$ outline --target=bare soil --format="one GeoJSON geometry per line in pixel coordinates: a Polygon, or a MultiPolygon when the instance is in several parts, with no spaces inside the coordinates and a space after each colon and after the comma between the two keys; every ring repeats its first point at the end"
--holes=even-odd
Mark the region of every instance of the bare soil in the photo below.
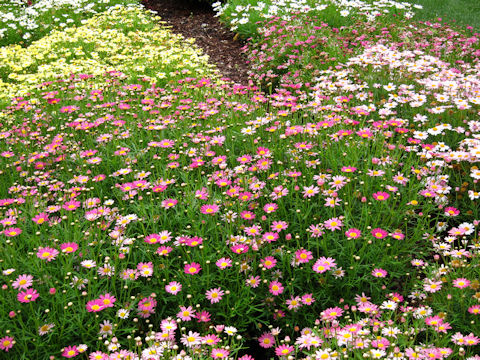
{"type": "Polygon", "coordinates": [[[143,0],[145,7],[156,12],[171,28],[174,33],[178,33],[187,38],[195,38],[197,44],[210,58],[210,62],[216,65],[222,76],[240,84],[248,85],[248,66],[246,62],[246,58],[241,49],[245,45],[242,41],[236,38],[234,34],[221,24],[215,15],[210,5],[193,0],[143,0]]]}

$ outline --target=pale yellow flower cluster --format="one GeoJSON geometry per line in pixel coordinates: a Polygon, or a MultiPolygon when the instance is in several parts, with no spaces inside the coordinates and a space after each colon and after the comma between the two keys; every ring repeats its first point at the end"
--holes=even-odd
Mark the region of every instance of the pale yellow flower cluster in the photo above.
{"type": "Polygon", "coordinates": [[[208,63],[208,56],[203,54],[193,43],[194,39],[184,39],[181,35],[173,34],[166,26],[158,25],[160,18],[139,7],[116,7],[89,20],[82,26],[56,31],[25,48],[15,45],[0,48],[0,100],[22,95],[32,90],[37,84],[60,77],[64,78],[73,73],[79,73],[99,75],[107,71],[118,70],[129,76],[149,77],[153,80],[173,77],[175,73],[193,74],[197,77],[212,76],[215,72],[214,66],[208,63]]]}

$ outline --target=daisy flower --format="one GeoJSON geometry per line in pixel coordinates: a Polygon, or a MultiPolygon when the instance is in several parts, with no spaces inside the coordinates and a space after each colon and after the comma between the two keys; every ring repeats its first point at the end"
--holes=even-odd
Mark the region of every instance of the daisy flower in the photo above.
{"type": "Polygon", "coordinates": [[[294,351],[294,347],[293,346],[284,344],[285,345],[281,345],[276,348],[275,349],[275,354],[278,356],[285,356],[285,357],[292,353],[294,351]]]}
{"type": "Polygon", "coordinates": [[[211,319],[211,314],[206,311],[202,311],[201,313],[197,313],[195,316],[195,317],[199,323],[202,322],[209,322],[211,319]]]}
{"type": "Polygon", "coordinates": [[[76,346],[68,346],[63,349],[62,356],[68,358],[72,358],[78,355],[79,353],[76,346]]]}
{"type": "Polygon", "coordinates": [[[95,299],[88,302],[87,301],[86,308],[88,312],[98,312],[104,309],[105,307],[101,299],[95,299]]]}
{"type": "Polygon", "coordinates": [[[343,226],[343,222],[338,218],[333,218],[326,220],[324,223],[325,228],[332,231],[339,230],[343,226]]]}
{"type": "Polygon", "coordinates": [[[48,222],[49,218],[47,213],[40,213],[32,218],[32,221],[39,225],[44,224],[42,223],[48,222]]]}
{"type": "Polygon", "coordinates": [[[386,270],[378,268],[377,268],[372,271],[372,275],[375,277],[382,278],[386,277],[388,273],[386,270]]]}
{"type": "Polygon", "coordinates": [[[339,317],[343,314],[343,310],[342,309],[338,307],[333,307],[335,308],[329,308],[325,310],[321,313],[322,318],[326,320],[334,320],[339,317]]]}
{"type": "Polygon", "coordinates": [[[457,288],[462,289],[470,286],[470,282],[468,279],[464,278],[458,278],[453,281],[453,286],[457,288]]]}
{"type": "Polygon", "coordinates": [[[222,299],[222,296],[226,293],[220,288],[215,288],[207,291],[205,295],[206,295],[206,297],[212,304],[217,303],[222,299]]]}
{"type": "Polygon", "coordinates": [[[315,301],[315,300],[310,292],[309,294],[307,294],[303,295],[301,299],[303,304],[306,305],[310,305],[314,303],[315,301]]]}
{"type": "Polygon", "coordinates": [[[19,228],[15,228],[11,227],[13,228],[8,228],[3,231],[4,235],[8,237],[12,237],[20,235],[22,232],[23,231],[19,228]]]}
{"type": "Polygon", "coordinates": [[[75,252],[78,248],[78,244],[73,242],[68,242],[70,243],[64,243],[60,245],[60,250],[61,248],[62,253],[71,253],[75,252]]]}
{"type": "Polygon", "coordinates": [[[289,310],[295,310],[295,311],[302,306],[302,301],[301,297],[297,296],[295,297],[291,296],[291,298],[287,300],[286,299],[286,304],[289,310]]]}
{"type": "Polygon", "coordinates": [[[165,290],[169,293],[175,295],[179,293],[182,289],[182,284],[175,281],[173,281],[171,282],[165,286],[165,290]]]}
{"type": "Polygon", "coordinates": [[[205,336],[204,336],[202,340],[202,343],[207,344],[205,345],[213,346],[222,340],[216,335],[214,334],[209,334],[205,336]]]}
{"type": "Polygon", "coordinates": [[[211,205],[206,204],[201,206],[200,211],[202,214],[211,215],[213,215],[218,212],[220,208],[219,206],[215,204],[211,204],[211,205]]]}
{"type": "Polygon", "coordinates": [[[32,275],[28,275],[25,274],[21,275],[13,282],[12,287],[15,289],[26,289],[30,287],[32,285],[33,281],[33,277],[32,275]]]}
{"type": "Polygon", "coordinates": [[[388,232],[384,230],[379,228],[376,228],[371,231],[372,236],[378,239],[382,239],[388,236],[388,232]]]}
{"type": "Polygon", "coordinates": [[[299,264],[308,263],[313,257],[312,252],[304,249],[300,249],[295,252],[295,263],[299,264]]]}
{"type": "Polygon", "coordinates": [[[180,306],[180,310],[177,314],[176,317],[183,321],[190,321],[195,315],[195,310],[190,306],[188,307],[180,306]]]}
{"type": "Polygon", "coordinates": [[[115,301],[116,303],[116,298],[108,293],[107,293],[103,295],[100,295],[99,299],[102,303],[105,308],[115,307],[114,306],[115,301]]]}
{"type": "Polygon", "coordinates": [[[124,308],[117,310],[117,317],[121,318],[122,319],[127,319],[129,317],[130,313],[131,312],[127,309],[122,309],[124,308]]]}
{"type": "Polygon", "coordinates": [[[99,334],[105,337],[112,334],[112,331],[113,327],[111,322],[107,320],[104,320],[100,325],[100,327],[99,334]]]}
{"type": "Polygon", "coordinates": [[[216,266],[223,270],[227,268],[232,266],[232,262],[230,258],[221,258],[216,261],[216,266]]]}
{"type": "Polygon", "coordinates": [[[474,305],[468,308],[468,312],[475,315],[480,315],[480,305],[474,305]]]}
{"type": "Polygon", "coordinates": [[[423,286],[424,290],[430,293],[434,293],[438,291],[442,288],[442,283],[441,281],[437,281],[437,282],[427,278],[427,279],[424,280],[424,284],[423,286]]]}
{"type": "Polygon", "coordinates": [[[284,289],[283,285],[280,282],[276,281],[271,281],[269,285],[269,290],[271,294],[276,296],[282,294],[284,289]]]}
{"type": "Polygon", "coordinates": [[[348,239],[356,239],[360,237],[361,236],[361,232],[360,230],[355,228],[351,228],[345,232],[345,236],[346,235],[348,239]]]}
{"type": "Polygon", "coordinates": [[[47,334],[52,330],[55,325],[56,324],[50,323],[52,324],[45,324],[39,327],[38,330],[39,335],[42,336],[47,334]]]}
{"type": "Polygon", "coordinates": [[[228,354],[230,354],[231,353],[227,350],[223,349],[212,349],[211,356],[212,358],[217,359],[226,359],[228,358],[228,354]]]}
{"type": "Polygon", "coordinates": [[[258,287],[260,283],[260,276],[250,276],[246,281],[247,286],[254,288],[258,287]]]}
{"type": "Polygon", "coordinates": [[[288,224],[284,221],[273,221],[271,226],[271,230],[277,232],[279,232],[288,228],[288,224]]]}
{"type": "Polygon", "coordinates": [[[168,199],[166,199],[161,202],[161,206],[166,209],[168,209],[174,207],[178,202],[178,200],[170,198],[168,199]]]}
{"type": "Polygon", "coordinates": [[[330,258],[320,257],[315,263],[312,267],[313,270],[318,273],[323,273],[327,271],[336,266],[335,259],[328,257],[330,258]]]}
{"type": "Polygon", "coordinates": [[[267,349],[273,347],[275,343],[275,339],[273,335],[269,332],[268,332],[261,335],[258,340],[261,347],[267,349]]]}
{"type": "Polygon", "coordinates": [[[373,196],[375,200],[379,201],[383,201],[387,200],[390,196],[388,193],[384,192],[377,192],[372,195],[373,196]]]}
{"type": "Polygon", "coordinates": [[[202,268],[201,268],[200,264],[193,262],[189,264],[186,264],[184,267],[184,273],[187,274],[194,275],[200,272],[202,268]]]}
{"type": "Polygon", "coordinates": [[[265,257],[265,258],[260,260],[260,261],[264,268],[269,269],[270,269],[276,266],[277,261],[274,257],[270,256],[265,257]]]}
{"type": "Polygon", "coordinates": [[[17,298],[19,302],[23,303],[27,303],[35,301],[39,296],[38,292],[34,289],[28,289],[25,291],[23,291],[17,294],[17,298]]]}
{"type": "Polygon", "coordinates": [[[267,214],[275,212],[278,208],[278,205],[275,203],[266,203],[268,204],[264,205],[263,209],[267,214]]]}
{"type": "Polygon", "coordinates": [[[7,352],[14,346],[15,342],[14,338],[13,338],[9,336],[6,336],[0,339],[0,349],[5,351],[6,352],[7,352]]]}
{"type": "Polygon", "coordinates": [[[37,252],[37,257],[48,262],[54,260],[59,253],[59,251],[53,248],[47,247],[40,247],[37,252]]]}

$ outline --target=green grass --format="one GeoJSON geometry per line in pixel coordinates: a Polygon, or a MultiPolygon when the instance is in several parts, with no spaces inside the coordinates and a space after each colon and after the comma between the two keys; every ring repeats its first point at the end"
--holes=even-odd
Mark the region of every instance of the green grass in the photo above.
{"type": "Polygon", "coordinates": [[[423,10],[416,10],[417,13],[416,18],[419,20],[435,20],[440,17],[442,21],[455,22],[459,27],[472,26],[476,32],[480,31],[480,1],[476,0],[406,0],[408,3],[423,5],[423,10]]]}

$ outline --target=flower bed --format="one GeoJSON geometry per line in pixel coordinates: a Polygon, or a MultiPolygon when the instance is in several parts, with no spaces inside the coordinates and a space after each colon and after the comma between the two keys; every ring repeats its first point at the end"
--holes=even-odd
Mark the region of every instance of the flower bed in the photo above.
{"type": "Polygon", "coordinates": [[[208,77],[213,71],[198,51],[164,29],[155,27],[143,11],[119,9],[94,18],[82,27],[52,34],[19,53],[1,47],[9,67],[19,66],[14,98],[0,111],[0,196],[2,307],[0,349],[20,358],[26,354],[35,358],[154,359],[260,358],[301,359],[392,358],[478,358],[480,300],[478,267],[479,123],[480,84],[477,40],[446,27],[397,21],[391,29],[373,21],[360,30],[357,24],[336,29],[319,18],[297,14],[289,20],[273,18],[260,27],[260,37],[246,49],[253,64],[252,78],[263,88],[225,83],[208,77]],[[64,73],[59,59],[47,59],[50,52],[62,57],[83,37],[96,46],[98,65],[91,65],[92,51],[85,44],[79,57],[82,71],[64,73]],[[33,51],[44,56],[34,64],[26,56],[33,51]],[[113,30],[120,40],[107,48],[113,30]],[[266,352],[254,354],[253,341],[266,352]],[[41,71],[51,65],[51,74],[41,71]]]}
{"type": "Polygon", "coordinates": [[[0,48],[0,100],[9,99],[15,96],[23,95],[30,91],[36,84],[54,79],[59,76],[65,77],[71,74],[81,73],[100,75],[107,71],[121,71],[130,76],[132,82],[145,76],[160,84],[175,78],[193,74],[213,76],[213,66],[208,63],[208,56],[203,55],[193,46],[191,41],[182,38],[157,25],[158,18],[153,17],[144,10],[136,6],[114,8],[89,20],[83,26],[69,28],[63,31],[56,31],[22,49],[18,44],[0,48]]]}
{"type": "Polygon", "coordinates": [[[114,6],[121,5],[136,4],[138,1],[130,0],[98,0],[94,1],[82,0],[2,0],[0,3],[0,46],[11,44],[16,44],[27,45],[36,40],[40,39],[54,29],[64,29],[73,26],[80,26],[88,19],[92,17],[96,14],[101,13],[114,6]]]}
{"type": "Polygon", "coordinates": [[[289,23],[293,14],[301,14],[319,17],[330,25],[338,27],[351,24],[356,20],[372,21],[385,15],[401,15],[410,19],[414,14],[413,9],[421,6],[390,0],[358,0],[354,1],[332,0],[313,1],[309,0],[269,0],[265,1],[251,0],[234,0],[225,2],[216,2],[212,5],[217,15],[233,31],[246,37],[256,37],[259,22],[266,19],[279,18],[289,23]]]}

